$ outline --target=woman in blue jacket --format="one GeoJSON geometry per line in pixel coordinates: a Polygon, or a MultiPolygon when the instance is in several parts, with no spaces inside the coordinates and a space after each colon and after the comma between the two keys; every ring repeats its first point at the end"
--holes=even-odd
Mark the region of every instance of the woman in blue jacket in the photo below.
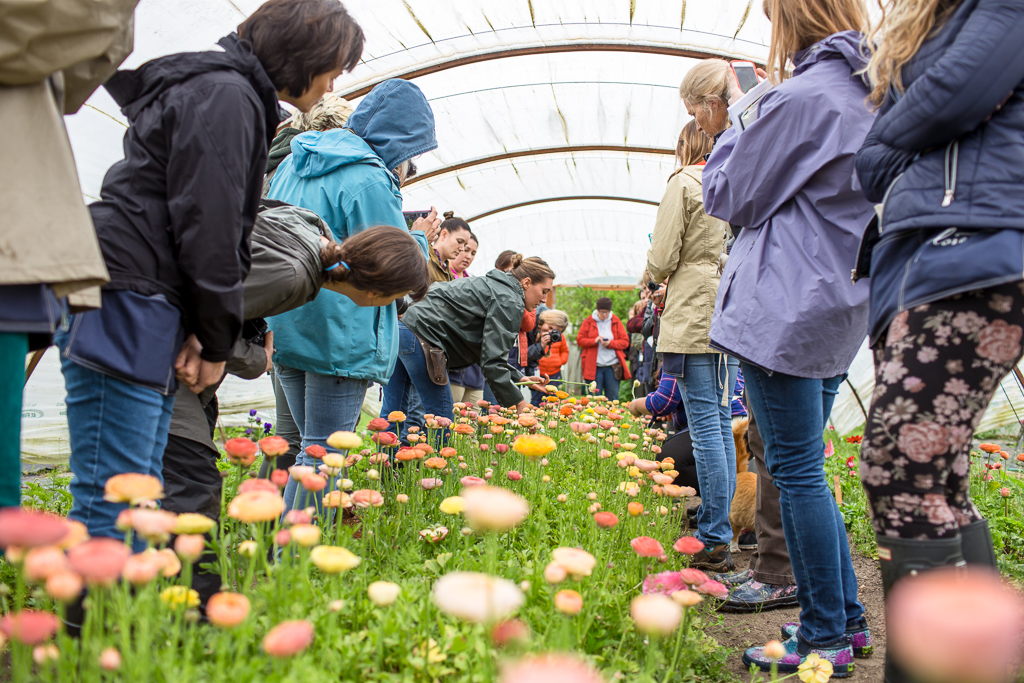
{"type": "MultiPolygon", "coordinates": [[[[411,159],[437,147],[432,109],[418,86],[407,81],[396,79],[383,82],[362,100],[342,129],[304,132],[291,140],[292,153],[279,166],[271,182],[268,197],[308,209],[322,217],[338,242],[369,228],[383,224],[405,229],[400,188],[409,172],[411,159]]],[[[393,295],[359,302],[325,289],[310,304],[267,320],[274,335],[274,365],[303,442],[297,464],[316,464],[304,451],[313,444],[327,448],[326,439],[332,432],[355,429],[369,381],[387,384],[395,369],[398,350],[398,319],[393,295]]],[[[289,510],[298,487],[291,480],[284,493],[289,510]]],[[[427,260],[427,244],[422,230],[413,232],[427,260]]]]}
{"type": "MultiPolygon", "coordinates": [[[[851,284],[847,276],[857,241],[873,210],[855,185],[853,159],[874,119],[865,102],[869,90],[857,72],[867,64],[859,46],[868,20],[859,0],[769,0],[765,5],[773,25],[768,69],[778,84],[761,99],[758,118],[742,131],[732,128],[722,134],[702,173],[706,213],[742,227],[721,278],[710,334],[711,346],[740,359],[749,401],[765,445],[766,465],[779,491],[783,527],[797,585],[802,620],[786,642],[787,655],[778,661],[780,673],[793,673],[812,651],[832,663],[837,677],[849,675],[853,668],[851,639],[861,655],[868,635],[842,516],[825,481],[823,431],[836,394],[866,332],[868,288],[851,284]],[[793,77],[786,79],[787,60],[794,64],[793,77]]],[[[750,648],[743,661],[769,671],[772,662],[760,648],[750,648]]]]}
{"type": "MultiPolygon", "coordinates": [[[[1022,268],[1024,258],[1024,124],[1024,3],[974,0],[938,4],[892,0],[882,27],[887,37],[873,56],[868,70],[879,115],[855,161],[866,197],[883,203],[878,225],[869,228],[864,242],[876,242],[870,259],[871,293],[870,340],[875,350],[876,386],[862,446],[860,474],[870,500],[885,591],[910,571],[963,562],[995,567],[996,559],[988,526],[969,497],[969,451],[974,430],[1002,378],[1021,360],[1024,319],[1022,268]]],[[[886,681],[906,680],[888,662],[886,681]]]]}

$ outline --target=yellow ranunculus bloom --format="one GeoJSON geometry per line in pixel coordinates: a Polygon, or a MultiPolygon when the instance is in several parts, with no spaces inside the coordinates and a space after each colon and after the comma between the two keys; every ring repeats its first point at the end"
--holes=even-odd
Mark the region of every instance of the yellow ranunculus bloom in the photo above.
{"type": "Polygon", "coordinates": [[[446,514],[453,515],[462,513],[466,504],[465,499],[459,496],[451,496],[443,500],[439,506],[440,511],[446,514]]]}
{"type": "Polygon", "coordinates": [[[363,441],[361,437],[353,432],[345,431],[338,431],[331,434],[327,440],[327,445],[335,449],[348,451],[358,449],[362,447],[363,441]]]}
{"type": "Polygon", "coordinates": [[[164,589],[160,594],[160,599],[171,608],[176,609],[183,606],[187,608],[192,608],[198,606],[200,601],[198,591],[179,585],[175,585],[164,589]]]}
{"type": "Polygon", "coordinates": [[[539,458],[547,455],[557,448],[557,444],[551,437],[541,434],[525,434],[516,438],[512,447],[519,453],[529,458],[539,458]]]}
{"type": "Polygon", "coordinates": [[[803,683],[827,683],[833,675],[833,665],[827,660],[821,659],[816,653],[812,653],[807,656],[804,662],[799,665],[798,670],[798,676],[803,683]]]}
{"type": "Polygon", "coordinates": [[[215,526],[215,522],[211,519],[203,515],[196,513],[184,513],[177,516],[174,533],[178,535],[187,534],[205,534],[215,526]]]}
{"type": "Polygon", "coordinates": [[[313,548],[310,553],[310,561],[325,574],[337,574],[357,567],[361,562],[361,558],[344,547],[320,545],[313,548]]]}

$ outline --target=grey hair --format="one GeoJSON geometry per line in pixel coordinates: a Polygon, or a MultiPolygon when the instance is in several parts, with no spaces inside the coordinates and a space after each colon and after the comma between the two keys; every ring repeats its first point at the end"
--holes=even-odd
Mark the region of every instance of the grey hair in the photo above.
{"type": "Polygon", "coordinates": [[[353,106],[345,99],[332,93],[326,93],[321,100],[314,105],[308,113],[297,111],[285,122],[285,126],[297,129],[301,132],[310,131],[324,131],[342,128],[354,110],[353,106]]]}

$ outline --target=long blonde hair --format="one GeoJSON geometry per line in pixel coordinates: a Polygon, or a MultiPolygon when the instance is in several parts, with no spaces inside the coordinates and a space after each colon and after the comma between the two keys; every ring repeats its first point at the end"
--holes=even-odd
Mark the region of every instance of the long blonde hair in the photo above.
{"type": "Polygon", "coordinates": [[[796,53],[833,34],[848,30],[864,32],[869,26],[866,9],[862,0],[764,0],[764,10],[772,23],[769,57],[766,64],[768,74],[773,83],[778,83],[789,78],[787,64],[796,53]]]}
{"type": "Polygon", "coordinates": [[[918,51],[925,40],[942,26],[962,0],[877,0],[883,17],[870,33],[867,42],[873,53],[866,71],[872,85],[870,99],[877,108],[884,101],[891,87],[899,93],[904,91],[901,73],[903,67],[918,51]]]}
{"type": "Polygon", "coordinates": [[[713,145],[712,140],[702,133],[695,120],[691,120],[683,128],[678,138],[676,148],[677,158],[682,167],[698,164],[706,155],[712,151],[713,145]]]}
{"type": "Polygon", "coordinates": [[[711,103],[717,101],[721,107],[728,107],[730,91],[730,83],[728,75],[729,64],[724,59],[710,58],[701,61],[686,73],[680,85],[680,96],[686,105],[692,107],[701,107],[711,115],[711,103]]]}

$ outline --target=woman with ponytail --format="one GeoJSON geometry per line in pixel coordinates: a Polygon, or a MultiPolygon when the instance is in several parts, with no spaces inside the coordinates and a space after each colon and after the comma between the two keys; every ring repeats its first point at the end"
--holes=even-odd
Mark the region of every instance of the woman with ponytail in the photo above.
{"type": "MultiPolygon", "coordinates": [[[[508,355],[525,312],[534,310],[552,289],[555,275],[544,261],[536,257],[524,258],[517,253],[511,260],[511,271],[492,270],[482,277],[464,278],[448,283],[434,285],[422,302],[410,306],[402,321],[398,366],[388,385],[382,410],[383,417],[399,407],[396,399],[402,396],[407,385],[412,384],[420,395],[426,413],[444,417],[451,414],[453,403],[447,375],[447,368],[458,369],[479,362],[488,385],[501,405],[523,411],[529,406],[516,383],[525,378],[508,365],[508,355]]],[[[539,387],[545,382],[538,377],[527,377],[539,387]]]]}

